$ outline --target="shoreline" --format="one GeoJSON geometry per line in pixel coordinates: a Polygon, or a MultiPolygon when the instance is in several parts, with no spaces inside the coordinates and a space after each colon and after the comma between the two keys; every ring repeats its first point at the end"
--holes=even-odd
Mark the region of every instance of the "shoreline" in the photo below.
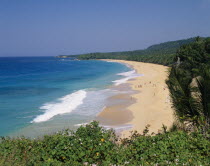
{"type": "MultiPolygon", "coordinates": [[[[129,137],[131,131],[136,130],[141,134],[147,124],[151,125],[150,129],[151,132],[155,132],[151,127],[155,128],[154,127],[152,122],[152,126],[150,122],[152,118],[150,115],[143,113],[148,110],[148,103],[146,103],[146,107],[141,103],[145,104],[145,99],[151,99],[147,97],[144,97],[141,91],[145,90],[146,86],[143,86],[143,81],[148,81],[148,78],[152,78],[150,76],[145,78],[145,76],[150,75],[153,71],[151,66],[155,66],[155,68],[161,66],[165,71],[168,67],[152,64],[148,64],[140,62],[119,60],[103,60],[106,61],[120,63],[129,67],[131,71],[120,73],[118,74],[127,77],[120,79],[123,82],[117,83],[119,82],[112,81],[116,84],[109,86],[108,89],[116,91],[117,93],[107,98],[107,103],[104,105],[106,106],[102,111],[97,114],[95,120],[99,121],[105,128],[113,128],[116,130],[116,134],[120,136],[121,138],[125,137],[129,137]],[[143,87],[139,87],[140,83],[143,87]],[[142,107],[146,109],[138,109],[142,107]],[[143,100],[142,97],[143,96],[143,100]]],[[[27,129],[33,129],[35,131],[34,125],[32,126],[31,125],[21,129],[13,134],[12,135],[14,136],[19,133],[27,132],[27,129]]],[[[42,126],[42,123],[35,124],[35,126],[39,125],[38,126],[42,128],[47,126],[42,126]]],[[[46,121],[45,123],[51,124],[54,121],[46,121]]],[[[149,110],[150,113],[154,113],[154,110],[149,110]]],[[[164,119],[163,124],[168,126],[164,119]]],[[[160,70],[162,71],[157,73],[164,73],[163,69],[160,70]]],[[[76,128],[77,125],[73,125],[72,128],[76,128]]],[[[161,129],[162,125],[159,125],[159,129],[161,129]]],[[[63,129],[67,128],[66,124],[63,129]]],[[[147,92],[144,94],[148,94],[148,90],[147,92]]],[[[56,130],[51,133],[58,131],[56,130]]],[[[36,135],[41,136],[42,134],[36,135]]],[[[58,118],[59,121],[59,117],[58,118]]]]}
{"type": "MultiPolygon", "coordinates": [[[[129,66],[136,71],[137,74],[141,74],[141,76],[128,80],[125,84],[131,88],[135,93],[124,94],[127,99],[127,104],[118,103],[113,106],[109,106],[104,109],[97,117],[99,117],[116,121],[117,123],[113,123],[113,126],[110,122],[111,127],[122,126],[126,125],[132,126],[128,129],[118,132],[121,138],[128,138],[131,134],[130,132],[135,130],[142,134],[145,127],[149,125],[149,133],[157,133],[161,130],[163,125],[167,126],[169,128],[171,127],[174,121],[174,115],[170,100],[169,91],[165,81],[167,79],[167,75],[168,67],[162,65],[147,63],[132,61],[119,60],[103,59],[105,61],[109,61],[121,63],[125,64],[129,66]],[[131,104],[129,101],[131,98],[133,101],[131,104]]],[[[112,97],[116,98],[113,100],[118,100],[123,97],[120,94],[112,97]]]]}

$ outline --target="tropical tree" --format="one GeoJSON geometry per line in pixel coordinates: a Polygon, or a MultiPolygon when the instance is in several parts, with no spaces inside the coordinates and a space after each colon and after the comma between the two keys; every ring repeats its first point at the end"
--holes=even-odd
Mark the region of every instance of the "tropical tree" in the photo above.
{"type": "Polygon", "coordinates": [[[174,61],[180,57],[181,63],[173,65],[171,69],[167,83],[169,87],[172,99],[174,109],[178,119],[182,122],[186,122],[198,128],[202,128],[205,132],[209,129],[210,123],[210,67],[208,53],[209,46],[210,40],[208,39],[203,40],[197,37],[195,42],[187,45],[182,46],[177,52],[177,55],[174,61]]]}

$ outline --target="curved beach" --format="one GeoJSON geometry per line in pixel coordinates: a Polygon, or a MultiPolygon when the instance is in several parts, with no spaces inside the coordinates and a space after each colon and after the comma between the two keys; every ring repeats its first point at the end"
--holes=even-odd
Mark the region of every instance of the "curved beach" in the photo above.
{"type": "Polygon", "coordinates": [[[150,125],[149,129],[149,133],[156,133],[161,129],[163,125],[167,126],[168,128],[173,124],[174,120],[174,115],[173,110],[171,106],[169,91],[165,82],[167,78],[168,74],[168,67],[160,65],[148,63],[120,60],[106,60],[115,62],[124,63],[130,66],[135,69],[138,74],[143,74],[143,75],[134,79],[127,81],[127,86],[130,86],[136,93],[132,94],[128,94],[127,100],[133,100],[134,102],[125,107],[120,106],[120,104],[105,109],[97,116],[104,117],[112,119],[112,121],[116,121],[120,122],[121,120],[121,125],[128,125],[133,126],[128,129],[121,132],[121,137],[127,137],[130,135],[130,131],[136,130],[141,134],[145,128],[145,126],[150,125]],[[127,121],[125,120],[127,116],[127,121]]]}

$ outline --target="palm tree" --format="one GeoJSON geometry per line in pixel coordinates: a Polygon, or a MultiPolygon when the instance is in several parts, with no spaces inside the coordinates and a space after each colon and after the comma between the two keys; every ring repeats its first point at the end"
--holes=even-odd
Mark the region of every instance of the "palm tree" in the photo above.
{"type": "Polygon", "coordinates": [[[199,101],[197,100],[193,97],[193,93],[195,89],[191,86],[192,79],[190,73],[187,71],[180,69],[181,68],[172,67],[167,84],[170,90],[170,92],[172,99],[172,103],[175,110],[175,112],[178,118],[181,122],[189,122],[195,125],[197,125],[197,118],[195,117],[199,117],[200,114],[199,101]]]}
{"type": "Polygon", "coordinates": [[[204,127],[209,127],[210,125],[210,92],[210,67],[208,66],[203,66],[201,71],[201,75],[202,75],[200,79],[196,78],[199,95],[199,100],[202,102],[200,103],[202,106],[202,110],[200,118],[200,124],[204,127]]]}

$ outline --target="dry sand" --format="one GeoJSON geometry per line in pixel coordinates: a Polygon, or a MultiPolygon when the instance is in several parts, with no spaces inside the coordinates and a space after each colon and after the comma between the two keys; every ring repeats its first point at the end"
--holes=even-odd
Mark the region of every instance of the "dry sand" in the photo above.
{"type": "Polygon", "coordinates": [[[121,131],[121,137],[129,137],[130,131],[137,130],[140,134],[145,128],[145,126],[150,125],[149,129],[149,133],[157,133],[162,128],[163,124],[169,128],[173,124],[174,120],[173,111],[170,100],[169,91],[165,82],[167,78],[168,74],[168,67],[160,65],[140,62],[119,60],[107,60],[109,61],[113,61],[121,63],[125,63],[131,66],[138,73],[144,75],[133,79],[128,81],[128,82],[132,89],[138,92],[128,97],[136,101],[127,105],[117,105],[108,107],[98,115],[99,120],[101,118],[109,119],[115,124],[114,122],[119,123],[123,125],[127,124],[131,124],[133,126],[132,129],[121,131]]]}

